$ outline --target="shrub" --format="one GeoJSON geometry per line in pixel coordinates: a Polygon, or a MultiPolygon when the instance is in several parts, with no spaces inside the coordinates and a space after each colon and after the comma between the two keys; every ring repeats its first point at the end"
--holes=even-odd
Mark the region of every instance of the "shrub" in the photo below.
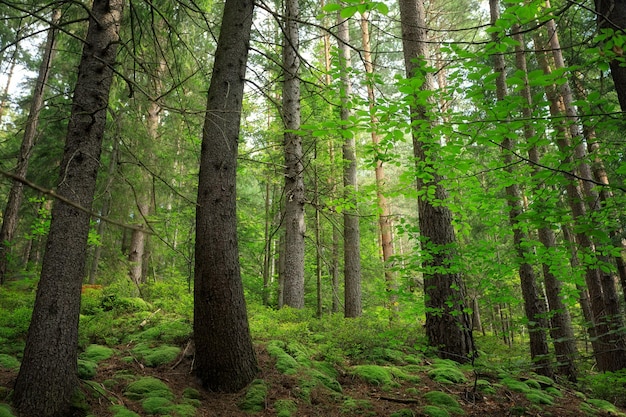
{"type": "Polygon", "coordinates": [[[584,385],[588,387],[594,397],[608,401],[622,407],[626,407],[626,369],[625,369],[614,372],[607,372],[600,374],[593,374],[581,379],[584,385]]]}

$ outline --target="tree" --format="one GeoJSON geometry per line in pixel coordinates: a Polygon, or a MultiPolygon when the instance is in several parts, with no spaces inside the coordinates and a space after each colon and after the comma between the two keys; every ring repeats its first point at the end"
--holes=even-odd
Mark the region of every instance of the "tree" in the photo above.
{"type": "Polygon", "coordinates": [[[79,205],[81,209],[56,199],[53,207],[51,224],[31,322],[28,332],[22,363],[15,386],[14,403],[22,415],[44,417],[58,417],[72,415],[72,400],[78,393],[77,359],[78,325],[82,282],[85,268],[87,241],[90,224],[90,214],[96,183],[110,89],[117,49],[124,0],[94,0],[90,16],[88,30],[78,71],[65,147],[56,194],[79,205]]]}
{"type": "MultiPolygon", "coordinates": [[[[43,106],[45,89],[49,74],[51,63],[53,59],[55,50],[56,32],[54,26],[59,23],[61,13],[60,9],[55,9],[52,14],[52,26],[49,30],[44,48],[44,52],[40,66],[23,137],[14,174],[21,178],[25,178],[28,170],[29,161],[36,138],[40,112],[43,106]]],[[[20,208],[23,198],[23,183],[14,179],[2,218],[2,225],[0,229],[0,285],[5,281],[9,260],[10,246],[17,228],[20,208]]]]}
{"type": "Polygon", "coordinates": [[[284,36],[283,45],[283,69],[284,73],[282,101],[282,114],[284,127],[285,177],[285,209],[283,221],[285,229],[282,261],[285,265],[282,271],[283,299],[284,305],[296,308],[304,308],[304,253],[305,245],[304,240],[306,228],[304,206],[305,200],[302,138],[297,132],[300,127],[300,89],[299,70],[300,66],[299,37],[299,7],[298,0],[285,0],[284,24],[283,31],[284,36]]]}
{"type": "MultiPolygon", "coordinates": [[[[626,29],[626,2],[619,0],[595,0],[595,8],[597,15],[597,21],[599,29],[609,30],[617,36],[625,36],[624,32],[626,29]]],[[[611,52],[612,58],[609,65],[617,94],[622,111],[626,111],[626,67],[624,63],[623,51],[617,42],[611,52]]]]}
{"type": "Polygon", "coordinates": [[[362,315],[361,298],[361,288],[360,235],[356,196],[357,188],[356,142],[350,119],[352,115],[350,100],[352,87],[350,77],[351,62],[349,30],[349,20],[342,17],[338,11],[337,16],[337,37],[339,54],[340,92],[341,106],[340,104],[341,133],[344,140],[342,148],[343,162],[343,198],[349,207],[343,212],[344,262],[344,271],[345,295],[344,313],[345,317],[358,317],[362,315]]]}
{"type": "Polygon", "coordinates": [[[253,13],[253,2],[246,0],[226,0],[208,94],[202,142],[196,214],[196,231],[194,291],[194,339],[196,346],[195,372],[205,387],[213,391],[234,392],[246,386],[254,377],[257,371],[257,365],[250,335],[239,263],[236,208],[236,177],[238,146],[243,95],[253,13]]]}
{"type": "Polygon", "coordinates": [[[426,103],[417,98],[425,95],[418,93],[432,91],[432,75],[426,67],[428,54],[427,47],[427,32],[424,15],[424,5],[422,0],[399,0],[400,9],[403,50],[407,78],[412,81],[410,86],[416,86],[410,106],[414,155],[417,168],[417,175],[419,228],[421,239],[421,249],[425,254],[423,262],[426,312],[426,331],[430,345],[437,349],[441,357],[461,362],[468,361],[475,351],[474,341],[469,318],[465,309],[465,295],[464,286],[460,274],[455,268],[455,253],[456,239],[451,212],[445,205],[447,194],[441,183],[441,177],[432,166],[432,158],[438,146],[438,140],[432,137],[431,128],[433,123],[426,103]]]}

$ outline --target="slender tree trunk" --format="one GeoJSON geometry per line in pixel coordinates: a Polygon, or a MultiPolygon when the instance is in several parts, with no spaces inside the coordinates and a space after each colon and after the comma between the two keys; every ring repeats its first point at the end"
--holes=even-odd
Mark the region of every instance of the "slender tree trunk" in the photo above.
{"type": "Polygon", "coordinates": [[[16,41],[21,37],[21,35],[23,28],[22,24],[22,20],[20,20],[20,24],[16,32],[15,40],[16,38],[15,46],[12,54],[9,60],[10,64],[7,73],[6,83],[0,97],[0,122],[1,122],[5,112],[6,108],[8,107],[9,93],[11,85],[18,59],[20,49],[19,47],[20,43],[16,41]]]}
{"type": "MultiPolygon", "coordinates": [[[[531,357],[538,373],[551,377],[553,373],[549,358],[549,349],[547,339],[548,322],[545,317],[546,307],[537,287],[537,282],[533,267],[528,261],[531,257],[530,251],[525,244],[530,240],[519,218],[524,211],[521,193],[518,184],[514,182],[506,187],[507,203],[509,207],[509,221],[513,230],[513,242],[519,261],[519,273],[524,303],[525,313],[528,320],[528,325],[531,357]]],[[[494,71],[497,75],[496,82],[496,97],[499,102],[503,102],[508,95],[506,83],[506,65],[503,53],[497,53],[492,56],[494,64],[494,71]]],[[[514,135],[510,133],[501,142],[503,164],[507,173],[512,177],[514,176],[514,160],[513,153],[516,147],[514,135]]],[[[493,26],[500,17],[500,0],[490,0],[491,22],[493,26]]],[[[492,32],[492,40],[498,43],[498,33],[492,32]]]]}
{"type": "MultiPolygon", "coordinates": [[[[428,260],[423,262],[425,289],[426,319],[426,331],[430,345],[438,349],[440,356],[462,362],[469,360],[476,352],[469,318],[464,305],[465,301],[464,286],[460,273],[455,270],[456,238],[452,223],[451,211],[443,204],[434,205],[423,192],[418,200],[419,221],[422,250],[428,254],[428,260]]],[[[399,0],[404,56],[407,78],[424,77],[420,90],[425,91],[432,89],[432,75],[421,67],[425,65],[428,57],[424,5],[422,0],[399,0]]],[[[411,118],[413,125],[423,127],[418,133],[418,127],[413,128],[413,146],[418,172],[423,172],[425,167],[432,173],[429,179],[418,178],[417,184],[418,190],[434,189],[434,196],[437,201],[445,201],[448,195],[440,183],[441,176],[433,170],[431,159],[439,144],[435,138],[430,137],[431,115],[425,104],[416,104],[411,107],[411,118]]]]}
{"type": "Polygon", "coordinates": [[[208,94],[201,153],[196,218],[195,274],[194,281],[194,340],[196,345],[195,372],[205,388],[213,391],[236,392],[251,382],[257,371],[257,364],[250,334],[243,288],[240,272],[237,233],[236,198],[236,168],[246,66],[248,55],[254,3],[248,0],[226,0],[208,94]]]}
{"type": "Polygon", "coordinates": [[[350,208],[343,211],[344,233],[344,280],[345,285],[344,304],[344,317],[358,317],[362,315],[361,296],[361,275],[359,218],[357,212],[356,145],[354,135],[350,128],[350,117],[352,113],[350,106],[352,90],[349,72],[351,65],[351,57],[349,43],[349,19],[343,19],[338,13],[337,28],[337,37],[339,53],[339,66],[341,85],[340,90],[342,130],[344,139],[343,148],[343,198],[349,204],[350,208]]]}
{"type": "Polygon", "coordinates": [[[283,59],[284,76],[283,93],[283,121],[285,129],[284,138],[285,162],[285,215],[284,219],[285,231],[284,259],[285,264],[283,281],[284,287],[283,300],[285,305],[295,308],[304,308],[304,257],[305,243],[304,239],[306,230],[304,206],[305,201],[303,172],[304,172],[302,141],[302,137],[295,132],[300,128],[299,33],[299,7],[298,0],[285,0],[283,59]]]}
{"type": "MultiPolygon", "coordinates": [[[[391,260],[394,254],[394,249],[392,237],[392,222],[390,208],[385,195],[385,186],[386,182],[383,161],[377,158],[375,169],[377,203],[379,211],[378,217],[381,247],[385,280],[391,320],[395,320],[398,312],[397,282],[395,274],[392,269],[391,260]]],[[[368,79],[367,80],[368,101],[370,113],[370,119],[372,128],[371,137],[375,152],[377,152],[380,141],[380,136],[377,130],[379,122],[374,113],[376,101],[374,86],[374,69],[371,52],[371,47],[369,29],[369,12],[362,13],[361,25],[363,56],[364,65],[368,79]]]]}
{"type": "Polygon", "coordinates": [[[263,273],[263,280],[262,301],[264,306],[269,306],[269,301],[271,277],[271,268],[272,258],[271,254],[272,248],[272,238],[270,235],[270,230],[272,222],[271,211],[271,192],[270,179],[268,174],[265,185],[265,209],[264,240],[265,244],[264,248],[263,273]]]}
{"type": "MultiPolygon", "coordinates": [[[[33,94],[29,112],[14,174],[22,178],[26,178],[30,156],[36,140],[40,112],[43,106],[45,90],[53,57],[56,40],[56,29],[52,26],[48,32],[38,76],[33,94]]],[[[0,285],[5,281],[12,241],[18,224],[19,212],[23,198],[23,182],[14,180],[10,189],[8,200],[3,213],[0,231],[0,285]]],[[[51,20],[53,25],[58,24],[62,12],[58,9],[54,9],[51,20]]]]}
{"type": "MultiPolygon", "coordinates": [[[[617,302],[616,291],[609,288],[608,279],[602,277],[602,273],[597,268],[585,265],[585,278],[589,294],[595,329],[594,333],[597,337],[598,343],[594,345],[594,354],[600,371],[613,371],[626,367],[626,341],[623,334],[619,331],[621,318],[617,302]]],[[[583,223],[587,211],[584,194],[572,169],[571,173],[566,174],[568,201],[575,224],[583,223]]],[[[563,164],[572,167],[576,166],[574,159],[570,151],[572,149],[570,131],[563,123],[557,123],[555,127],[557,131],[557,145],[564,156],[563,164]]],[[[546,94],[550,103],[550,111],[553,116],[560,117],[565,111],[555,86],[547,86],[546,94]]],[[[579,230],[575,235],[576,240],[581,250],[591,256],[597,255],[595,246],[589,235],[579,230]]],[[[551,72],[551,67],[544,52],[538,52],[537,58],[541,68],[547,74],[551,72]]],[[[540,37],[536,34],[535,45],[538,51],[542,51],[543,43],[540,37]]]]}
{"type": "MultiPolygon", "coordinates": [[[[80,387],[77,372],[78,325],[82,282],[85,270],[87,239],[91,219],[88,213],[56,200],[53,207],[51,225],[33,312],[22,363],[15,386],[14,404],[23,416],[56,417],[73,415],[72,401],[80,387]]],[[[78,72],[66,142],[56,193],[75,202],[87,210],[91,210],[95,188],[106,118],[106,111],[116,55],[123,4],[123,0],[94,0],[90,16],[88,31],[78,72]]]]}

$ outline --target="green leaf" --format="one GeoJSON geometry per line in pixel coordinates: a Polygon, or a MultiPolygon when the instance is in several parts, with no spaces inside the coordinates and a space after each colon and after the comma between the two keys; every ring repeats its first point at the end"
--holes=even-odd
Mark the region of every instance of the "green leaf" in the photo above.
{"type": "Polygon", "coordinates": [[[348,6],[350,7],[343,8],[340,13],[341,18],[347,19],[348,18],[352,17],[358,10],[358,6],[348,6]]]}

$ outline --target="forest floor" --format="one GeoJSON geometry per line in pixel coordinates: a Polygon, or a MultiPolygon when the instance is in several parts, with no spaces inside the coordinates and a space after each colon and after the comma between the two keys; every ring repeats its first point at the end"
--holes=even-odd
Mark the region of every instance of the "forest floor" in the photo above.
{"type": "MultiPolygon", "coordinates": [[[[612,402],[625,402],[626,382],[607,387],[608,401],[596,398],[589,385],[555,381],[532,373],[522,346],[515,352],[505,347],[493,348],[493,340],[482,340],[483,351],[474,364],[461,365],[432,355],[414,335],[422,327],[418,324],[392,329],[386,321],[377,322],[371,317],[347,321],[338,315],[316,320],[308,311],[273,310],[257,306],[251,306],[251,326],[259,368],[258,376],[247,388],[236,394],[213,393],[205,391],[193,374],[194,349],[191,340],[191,322],[188,315],[171,312],[139,299],[123,298],[103,300],[101,293],[83,297],[80,333],[79,373],[85,395],[84,414],[96,417],[132,417],[157,415],[177,417],[233,416],[324,417],[342,416],[429,417],[471,416],[478,417],[531,416],[535,417],[626,416],[626,410],[615,407],[612,402]]],[[[12,387],[17,376],[29,313],[27,307],[9,307],[9,299],[0,297],[0,417],[11,417],[10,403],[12,387]]],[[[176,308],[186,312],[189,308],[177,299],[176,308]]]]}

